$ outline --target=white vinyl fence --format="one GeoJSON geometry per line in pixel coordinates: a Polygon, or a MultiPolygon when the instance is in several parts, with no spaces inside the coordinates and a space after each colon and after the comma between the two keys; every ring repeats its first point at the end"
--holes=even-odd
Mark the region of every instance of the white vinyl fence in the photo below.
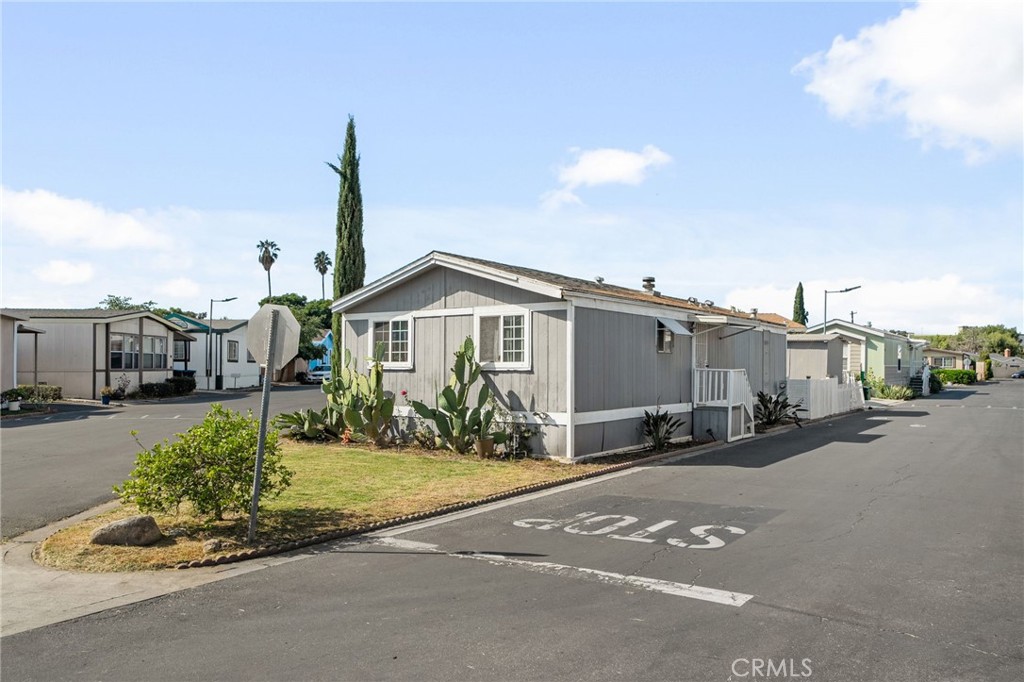
{"type": "Polygon", "coordinates": [[[802,419],[817,419],[864,408],[863,390],[860,384],[853,382],[839,383],[837,378],[788,380],[787,393],[790,404],[798,403],[808,411],[799,413],[802,419]]]}

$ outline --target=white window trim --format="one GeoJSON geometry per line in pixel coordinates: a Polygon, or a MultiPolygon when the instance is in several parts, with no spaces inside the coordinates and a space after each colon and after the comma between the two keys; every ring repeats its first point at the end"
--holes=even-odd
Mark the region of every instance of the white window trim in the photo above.
{"type": "MultiPolygon", "coordinates": [[[[530,308],[516,306],[500,306],[475,311],[473,316],[474,320],[473,332],[475,358],[481,365],[483,371],[529,371],[532,367],[532,317],[530,308]],[[480,362],[480,322],[483,317],[508,316],[510,315],[522,315],[524,320],[524,359],[520,362],[480,362]]],[[[499,323],[499,334],[503,334],[503,325],[499,323]]]]}
{"type": "Polygon", "coordinates": [[[408,330],[408,361],[404,362],[385,361],[381,364],[385,370],[412,370],[414,366],[414,331],[415,325],[411,313],[396,316],[386,315],[371,316],[367,318],[368,325],[367,330],[368,356],[372,357],[375,350],[376,342],[374,336],[374,326],[378,323],[389,323],[388,331],[389,339],[389,356],[390,354],[391,332],[390,322],[407,322],[408,330]]]}

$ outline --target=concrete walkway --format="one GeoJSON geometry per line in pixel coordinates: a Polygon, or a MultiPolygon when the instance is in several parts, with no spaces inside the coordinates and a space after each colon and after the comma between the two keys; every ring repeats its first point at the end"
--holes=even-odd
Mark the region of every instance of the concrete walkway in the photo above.
{"type": "Polygon", "coordinates": [[[229,578],[301,558],[291,555],[284,555],[223,566],[197,569],[115,573],[85,573],[57,570],[38,565],[31,556],[36,545],[55,532],[113,508],[119,503],[111,502],[48,526],[19,536],[2,545],[2,569],[0,573],[0,637],[153,598],[177,591],[229,578]]]}

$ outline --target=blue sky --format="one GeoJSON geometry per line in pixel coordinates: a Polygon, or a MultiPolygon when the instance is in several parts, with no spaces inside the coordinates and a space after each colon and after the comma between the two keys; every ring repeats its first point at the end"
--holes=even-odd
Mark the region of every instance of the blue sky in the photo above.
{"type": "Polygon", "coordinates": [[[960,324],[1002,323],[1023,328],[1022,13],[1018,2],[989,3],[593,4],[3,4],[2,301],[6,307],[89,307],[109,294],[206,311],[210,298],[239,297],[215,314],[248,318],[267,289],[255,243],[272,238],[282,249],[271,273],[275,291],[320,296],[313,254],[333,250],[337,176],[322,163],[340,154],[347,115],[357,118],[369,281],[437,249],[637,287],[650,274],[664,293],[789,314],[797,281],[804,281],[812,323],[822,318],[821,291],[861,284],[862,290],[829,299],[829,314],[922,333],[952,332],[960,324]]]}

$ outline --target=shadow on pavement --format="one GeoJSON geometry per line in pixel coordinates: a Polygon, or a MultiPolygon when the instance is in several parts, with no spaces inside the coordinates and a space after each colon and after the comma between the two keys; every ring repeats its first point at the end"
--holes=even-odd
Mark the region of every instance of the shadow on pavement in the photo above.
{"type": "Polygon", "coordinates": [[[870,411],[830,421],[826,420],[765,439],[757,439],[741,442],[725,450],[713,450],[690,458],[666,462],[659,466],[716,466],[750,468],[763,468],[835,443],[871,444],[885,436],[881,434],[866,433],[895,417],[922,417],[931,413],[920,411],[891,410],[882,412],[870,411]],[[876,418],[884,416],[885,422],[876,418]]]}

